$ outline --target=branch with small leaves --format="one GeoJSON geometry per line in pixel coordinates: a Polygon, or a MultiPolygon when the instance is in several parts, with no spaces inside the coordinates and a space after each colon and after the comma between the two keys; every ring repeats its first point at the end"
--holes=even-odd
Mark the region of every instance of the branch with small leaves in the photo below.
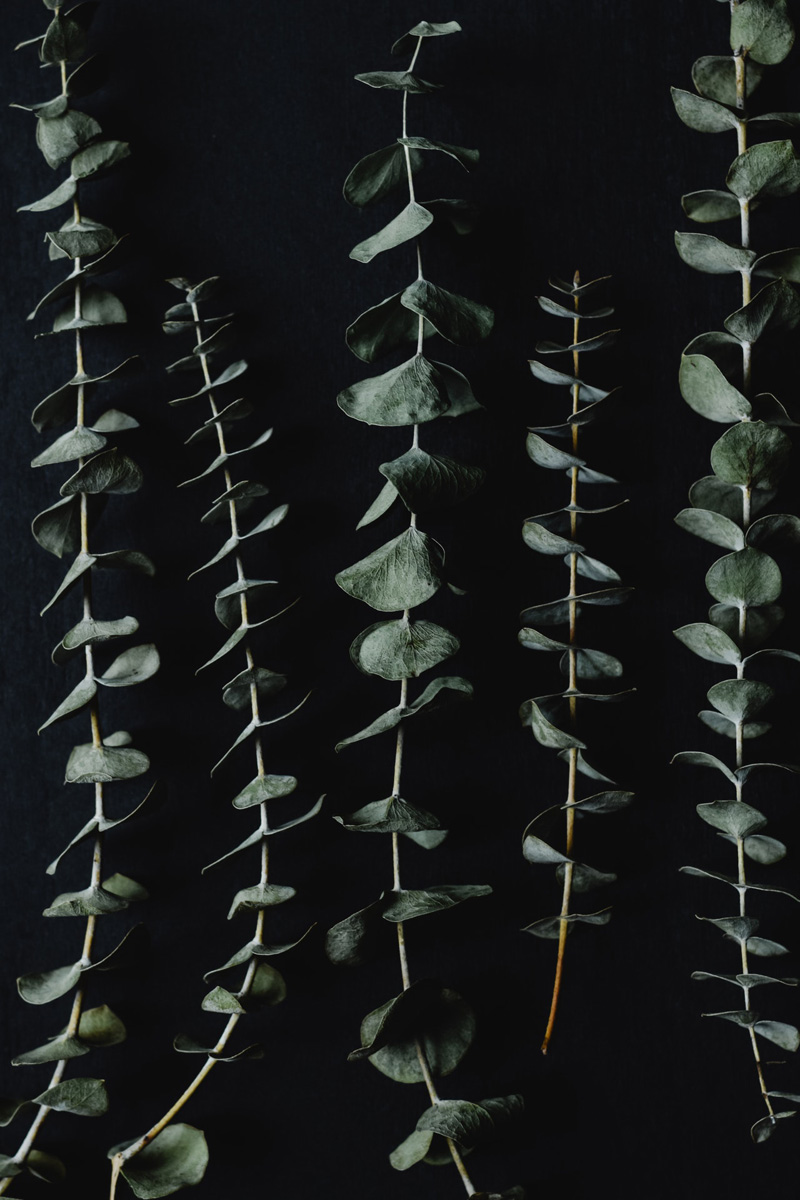
{"type": "Polygon", "coordinates": [[[584,701],[605,703],[622,699],[630,692],[601,690],[622,675],[622,662],[611,654],[580,645],[579,616],[588,608],[613,606],[627,601],[632,589],[621,585],[620,575],[611,567],[588,554],[578,527],[621,506],[625,501],[593,508],[581,503],[583,486],[614,486],[618,481],[589,467],[582,456],[584,428],[606,415],[611,392],[581,380],[581,356],[613,344],[620,330],[610,330],[582,337],[581,322],[603,320],[614,313],[607,305],[586,311],[582,301],[604,283],[607,276],[582,285],[577,270],[571,283],[556,279],[549,281],[561,298],[538,297],[539,306],[548,314],[572,323],[572,336],[568,345],[545,340],[536,345],[537,355],[571,355],[572,374],[557,370],[539,358],[529,362],[535,379],[569,390],[570,410],[566,420],[529,428],[526,445],[528,455],[539,467],[567,474],[569,500],[562,508],[526,519],[522,532],[526,545],[538,553],[563,560],[568,570],[569,590],[562,598],[528,607],[521,615],[526,624],[519,632],[519,642],[527,649],[559,654],[559,668],[568,681],[565,691],[528,700],[520,708],[520,718],[541,746],[556,750],[569,767],[565,803],[548,807],[531,821],[523,835],[523,855],[529,863],[554,865],[561,888],[561,912],[524,927],[535,936],[559,941],[550,1010],[541,1049],[546,1054],[554,1030],[563,977],[567,935],[575,924],[602,925],[610,919],[610,909],[582,913],[573,909],[573,895],[616,881],[616,876],[574,859],[575,823],[585,815],[613,813],[630,804],[633,793],[621,790],[586,759],[585,732],[579,728],[578,712],[584,701]],[[609,787],[579,799],[578,775],[609,787]],[[565,826],[564,851],[553,846],[550,840],[563,818],[565,826]],[[567,627],[566,638],[555,639],[539,627],[567,627]],[[569,450],[553,443],[566,439],[569,450]],[[581,690],[588,681],[592,691],[581,690]]]}
{"type": "Polygon", "coordinates": [[[14,1155],[0,1155],[0,1194],[5,1194],[13,1178],[24,1172],[53,1183],[64,1178],[64,1163],[38,1146],[42,1125],[53,1110],[96,1117],[107,1111],[108,1098],[103,1079],[66,1076],[70,1061],[98,1046],[115,1045],[127,1036],[123,1022],[104,1004],[86,1008],[87,989],[96,972],[123,965],[137,944],[137,926],[114,948],[96,954],[97,919],[126,910],[132,902],[146,898],[146,889],[120,873],[104,879],[106,832],[138,813],[145,801],[123,816],[110,817],[107,807],[107,787],[142,776],[149,768],[148,756],[132,747],[127,732],[104,734],[99,697],[102,689],[132,686],[148,679],[158,670],[159,656],[153,644],[137,645],[120,653],[104,670],[96,661],[107,642],[135,634],[139,623],[131,616],[108,619],[96,615],[94,573],[104,567],[153,574],[153,563],[137,550],[97,550],[95,525],[109,495],[132,493],[142,485],[142,472],[131,458],[109,444],[109,435],[136,428],[137,420],[116,408],[93,412],[96,386],[127,375],[137,364],[132,358],[108,370],[87,364],[94,328],[126,322],[126,310],[118,297],[89,281],[107,269],[121,240],[108,226],[83,215],[83,184],[127,157],[127,144],[104,138],[98,121],[73,107],[73,101],[99,85],[95,59],[87,58],[87,28],[95,5],[81,5],[68,12],[46,0],[53,17],[45,33],[21,45],[36,50],[49,79],[56,76],[58,95],[44,102],[18,106],[36,118],[36,141],[51,169],[69,164],[69,175],[51,194],[22,208],[38,214],[69,204],[72,212],[60,228],[45,235],[51,261],[68,260],[71,272],[39,301],[28,319],[35,319],[48,304],[60,302],[51,330],[74,343],[74,374],[36,406],[31,419],[38,432],[70,426],[33,460],[34,468],[68,464],[72,473],[60,487],[61,499],[33,519],[32,532],[40,546],[57,557],[76,556],[44,612],[76,589],[81,592],[81,616],[52,652],[55,665],[81,664],[82,675],[39,731],[81,713],[88,718],[91,741],[75,746],[66,765],[65,783],[91,786],[93,814],[46,870],[53,875],[65,854],[80,844],[92,846],[88,887],[58,895],[43,913],[49,917],[76,917],[86,921],[79,956],[73,963],[24,975],[18,981],[19,994],[29,1004],[44,1005],[73,993],[67,1024],[45,1044],[14,1058],[14,1065],[52,1064],[48,1087],[30,1100],[2,1102],[2,1125],[34,1106],[37,1113],[14,1155]]]}
{"type": "Polygon", "coordinates": [[[242,1016],[282,1002],[287,985],[271,959],[294,948],[306,935],[288,942],[267,937],[267,911],[292,899],[296,889],[270,881],[269,839],[314,817],[322,806],[322,797],[307,811],[276,825],[270,818],[273,803],[291,795],[299,784],[293,775],[268,773],[265,764],[264,731],[297,711],[304,701],[277,717],[265,718],[261,708],[284,690],[288,680],[284,673],[257,666],[253,650],[253,631],[273,621],[295,602],[273,610],[281,588],[275,581],[251,578],[245,568],[242,543],[278,527],[289,510],[285,503],[271,509],[246,532],[242,518],[269,493],[269,488],[255,479],[233,480],[232,465],[240,455],[259,450],[270,438],[271,428],[244,446],[232,450],[227,441],[231,427],[252,414],[255,406],[246,398],[222,399],[248,368],[246,360],[236,360],[220,371],[211,365],[231,340],[232,316],[202,316],[200,306],[214,297],[219,281],[214,276],[195,285],[182,278],[169,281],[184,294],[184,300],[167,311],[163,328],[168,335],[192,334],[195,340],[191,353],[168,366],[170,373],[199,372],[203,383],[189,395],[170,401],[174,406],[207,401],[211,413],[186,441],[191,445],[214,444],[212,462],[182,487],[204,481],[225,486],[201,520],[207,525],[228,524],[228,535],[219,551],[193,575],[226,561],[235,563],[235,580],[215,595],[215,613],[229,637],[200,670],[211,667],[235,651],[244,657],[244,668],[223,687],[223,701],[231,710],[249,712],[248,724],[212,770],[212,775],[239,747],[248,744],[253,750],[255,775],[231,800],[236,810],[256,810],[258,825],[239,845],[209,866],[227,861],[254,847],[260,853],[258,882],[236,892],[228,916],[249,914],[256,919],[252,936],[225,964],[205,974],[206,983],[242,966],[246,970],[237,991],[218,984],[202,999],[202,1010],[225,1018],[225,1026],[211,1047],[183,1033],[173,1040],[176,1051],[203,1056],[205,1062],[182,1094],[143,1136],[112,1149],[112,1200],[121,1174],[138,1197],[161,1197],[202,1180],[209,1153],[204,1131],[174,1120],[218,1062],[234,1062],[263,1057],[263,1048],[256,1044],[232,1052],[228,1044],[242,1016]]]}
{"type": "Polygon", "coordinates": [[[415,619],[411,614],[446,585],[443,548],[418,527],[418,514],[468,499],[480,485],[484,471],[421,449],[419,428],[440,416],[456,417],[479,408],[466,377],[449,365],[427,359],[424,341],[435,333],[454,344],[478,342],[490,333],[494,318],[489,308],[430,283],[424,276],[420,235],[438,218],[463,234],[473,226],[473,208],[462,200],[418,201],[414,181],[429,151],[443,153],[466,168],[478,160],[477,152],[408,133],[408,95],[430,93],[438,87],[414,73],[424,41],[459,32],[459,24],[421,22],[395,43],[392,53],[412,55],[407,70],[369,72],[355,77],[370,87],[402,92],[402,135],[391,145],[368,155],[353,168],[344,185],[344,197],[358,208],[374,203],[406,184],[409,200],[398,216],[354,248],[350,257],[365,264],[381,252],[413,245],[417,274],[411,284],[361,314],[347,330],[347,343],[355,355],[367,364],[412,344],[414,356],[378,376],[359,381],[339,393],[338,405],[346,415],[373,426],[412,429],[412,445],[402,456],[379,467],[386,483],[360,522],[359,529],[383,517],[399,500],[408,512],[408,527],[335,577],[342,590],[380,613],[400,616],[371,625],[354,640],[349,653],[358,670],[400,684],[397,704],[358,732],[341,740],[336,750],[394,730],[395,743],[391,795],[336,818],[347,830],[391,837],[393,886],[367,907],[339,922],[328,933],[326,948],[332,962],[350,965],[360,962],[388,924],[395,925],[402,991],[363,1018],[360,1045],[350,1060],[368,1059],[383,1073],[399,1082],[425,1082],[430,1102],[409,1137],[389,1155],[393,1168],[403,1171],[422,1161],[436,1163],[453,1159],[468,1196],[478,1195],[465,1165],[465,1154],[520,1111],[521,1097],[511,1096],[475,1102],[441,1099],[434,1079],[455,1069],[474,1038],[475,1020],[471,1009],[457,993],[431,979],[412,980],[406,941],[407,922],[491,892],[486,885],[445,885],[414,889],[404,888],[401,876],[401,838],[431,850],[447,836],[436,815],[401,798],[406,728],[410,719],[471,696],[472,686],[460,676],[437,676],[412,699],[408,683],[457,653],[459,641],[450,631],[430,621],[415,619]]]}
{"type": "Polygon", "coordinates": [[[734,132],[738,152],[726,176],[727,190],[692,192],[681,199],[686,216],[701,223],[739,219],[739,243],[731,244],[705,233],[676,233],[677,252],[688,265],[708,273],[741,275],[741,307],[724,320],[724,330],[701,334],[686,347],[680,365],[680,391],[691,409],[710,420],[731,426],[711,448],[712,474],[692,485],[689,506],[675,517],[679,527],[729,552],[710,567],[704,582],[714,601],[708,621],[686,625],[674,633],[698,657],[733,670],[733,677],[714,684],[707,693],[711,708],[698,714],[705,725],[733,742],[733,765],[701,750],[676,754],[676,762],[713,769],[731,786],[730,798],[698,804],[698,816],[735,849],[736,867],[733,875],[684,866],[685,873],[729,885],[739,902],[730,916],[705,918],[738,946],[736,974],[695,971],[693,979],[722,981],[739,989],[742,1004],[735,1010],[707,1013],[743,1028],[749,1042],[766,1114],[751,1127],[754,1141],[763,1142],[773,1133],[779,1119],[794,1115],[796,1109],[780,1109],[775,1102],[800,1103],[800,1096],[768,1089],[761,1049],[762,1039],[792,1053],[800,1047],[800,1033],[793,1025],[763,1017],[751,1002],[753,989],[773,984],[796,985],[796,980],[755,972],[751,959],[787,954],[785,946],[757,934],[759,923],[747,907],[753,891],[790,895],[787,891],[750,880],[748,861],[770,866],[786,856],[784,843],[763,833],[768,818],[748,802],[750,776],[758,770],[799,769],[782,763],[745,762],[745,742],[770,730],[760,713],[775,695],[772,686],[747,676],[769,656],[800,660],[799,654],[764,646],[783,620],[781,571],[771,552],[800,539],[800,520],[792,514],[761,513],[772,501],[789,459],[792,444],[782,428],[796,425],[773,394],[757,391],[770,360],[754,353],[763,334],[788,334],[800,324],[800,301],[792,284],[800,283],[800,247],[760,254],[751,246],[751,213],[755,207],[800,192],[800,161],[788,139],[750,144],[753,133],[770,124],[799,127],[799,113],[771,112],[752,115],[749,102],[768,66],[782,61],[792,48],[794,31],[785,0],[732,0],[730,7],[730,55],[701,57],[692,68],[696,92],[672,89],[677,114],[688,127],[704,133],[734,132]],[[753,295],[753,277],[771,281],[753,295]]]}

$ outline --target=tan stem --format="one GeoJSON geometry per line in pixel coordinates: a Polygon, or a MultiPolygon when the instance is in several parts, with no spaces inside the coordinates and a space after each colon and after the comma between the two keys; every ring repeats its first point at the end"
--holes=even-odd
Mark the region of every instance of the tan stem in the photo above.
{"type": "MultiPolygon", "coordinates": [[[[567,861],[564,865],[557,957],[551,1001],[546,1028],[541,1047],[542,1054],[546,1054],[553,1034],[562,985],[573,881],[573,864],[567,861]]],[[[577,689],[577,604],[575,599],[577,584],[577,552],[569,555],[570,586],[569,593],[569,639],[568,660],[569,666],[568,689],[571,694],[577,689]]],[[[573,747],[569,753],[569,769],[567,795],[565,853],[571,857],[574,835],[574,807],[576,796],[577,768],[577,750],[573,747]]],[[[578,499],[578,467],[573,467],[570,473],[570,505],[574,507],[570,514],[570,534],[574,541],[577,531],[577,514],[574,509],[578,499]]],[[[573,298],[575,313],[573,321],[573,345],[578,344],[580,337],[580,297],[576,294],[573,298]]],[[[574,734],[577,726],[577,703],[574,694],[569,695],[569,707],[571,728],[574,734]]],[[[572,387],[572,416],[578,412],[580,400],[580,386],[576,382],[572,387]]],[[[571,427],[573,455],[577,455],[579,444],[579,426],[573,422],[571,427]]],[[[573,376],[579,379],[580,351],[573,349],[573,376]]],[[[573,280],[575,288],[580,285],[580,273],[576,270],[573,280]]]]}

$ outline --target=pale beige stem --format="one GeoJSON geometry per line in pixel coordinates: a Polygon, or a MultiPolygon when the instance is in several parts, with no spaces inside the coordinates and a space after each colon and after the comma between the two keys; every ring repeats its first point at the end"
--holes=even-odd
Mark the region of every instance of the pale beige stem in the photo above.
{"type": "MultiPolygon", "coordinates": [[[[552,995],[546,1028],[541,1047],[542,1054],[547,1054],[555,1023],[561,991],[573,881],[573,864],[567,861],[564,865],[557,957],[552,995]]],[[[577,619],[578,609],[576,599],[578,554],[574,552],[569,555],[570,588],[569,593],[569,609],[568,689],[571,694],[577,687],[577,619]]],[[[567,797],[565,854],[571,857],[574,835],[574,807],[576,795],[577,767],[577,749],[571,748],[569,754],[569,769],[567,797]]],[[[577,514],[574,509],[577,504],[579,469],[576,465],[570,472],[570,504],[573,508],[570,513],[570,535],[574,541],[577,531],[577,514]]],[[[573,298],[575,313],[573,320],[573,346],[580,341],[580,297],[576,294],[573,298]]],[[[577,726],[577,701],[572,693],[569,697],[570,726],[574,734],[577,726]]],[[[580,400],[580,385],[576,382],[572,387],[572,416],[578,412],[580,400]]],[[[579,445],[579,427],[574,421],[571,426],[572,453],[577,456],[579,445]]],[[[573,349],[573,376],[579,379],[580,351],[573,349]]],[[[575,270],[573,281],[575,287],[580,286],[580,272],[575,270]]]]}

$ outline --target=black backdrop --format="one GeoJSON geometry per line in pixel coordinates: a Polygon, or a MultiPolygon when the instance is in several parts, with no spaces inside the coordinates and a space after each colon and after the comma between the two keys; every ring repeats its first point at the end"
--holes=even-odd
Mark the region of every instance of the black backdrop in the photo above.
{"type": "MultiPolygon", "coordinates": [[[[197,523],[213,492],[174,488],[200,461],[181,446],[192,426],[163,367],[176,349],[159,331],[160,312],[179,297],[161,281],[171,274],[224,276],[224,299],[241,314],[238,350],[252,361],[249,390],[276,429],[259,471],[292,512],[283,530],[253,553],[259,571],[292,580],[303,602],[265,637],[260,661],[291,671],[296,694],[315,689],[302,714],[275,734],[275,769],[296,771],[308,798],[327,791],[326,813],[276,843],[273,877],[298,888],[300,898],[274,918],[281,932],[319,922],[303,948],[284,961],[291,997],[248,1027],[267,1047],[263,1061],[217,1069],[184,1116],[208,1131],[212,1162],[196,1195],[458,1196],[456,1173],[422,1166],[401,1177],[386,1161],[425,1105],[423,1089],[395,1085],[365,1064],[347,1064],[361,1016],[400,988],[391,938],[375,962],[350,972],[325,964],[321,930],[374,897],[391,879],[384,840],[349,836],[329,816],[386,794],[393,749],[383,738],[334,756],[333,743],[394,702],[394,686],[357,676],[346,649],[371,614],[337,590],[332,575],[379,542],[353,526],[380,487],[377,465],[403,450],[407,435],[348,422],[334,403],[338,389],[368,373],[344,347],[344,325],[412,277],[404,249],[364,266],[348,260],[349,248],[378,226],[380,214],[349,209],[339,191],[350,165],[399,133],[399,96],[354,84],[354,72],[390,67],[389,44],[420,18],[460,20],[464,34],[425,46],[423,75],[447,84],[440,96],[411,100],[414,131],[481,149],[481,165],[468,177],[454,164],[429,166],[430,192],[480,200],[483,222],[471,240],[433,239],[429,277],[496,308],[496,332],[482,349],[448,355],[469,376],[487,412],[431,432],[428,444],[487,465],[490,479],[479,499],[430,524],[469,596],[432,607],[463,639],[454,667],[475,682],[475,703],[410,732],[406,797],[442,813],[454,832],[437,852],[406,852],[408,882],[491,882],[495,895],[409,928],[414,975],[438,974],[472,1000],[481,1021],[478,1043],[441,1093],[472,1098],[521,1091],[528,1117],[520,1138],[473,1159],[475,1181],[490,1190],[523,1182],[533,1195],[749,1195],[756,1186],[789,1182],[792,1123],[761,1149],[750,1145],[747,1126],[762,1114],[747,1041],[731,1026],[698,1015],[736,1003],[722,985],[692,983],[692,969],[735,970],[731,950],[693,917],[725,910],[727,896],[677,873],[685,861],[724,870],[730,864],[693,806],[717,795],[709,778],[667,766],[678,748],[716,748],[694,717],[715,674],[677,646],[670,629],[705,616],[704,572],[715,556],[671,523],[717,435],[681,401],[675,381],[681,346],[738,306],[735,280],[692,274],[672,248],[681,192],[721,185],[734,140],[691,133],[674,116],[668,85],[688,86],[695,57],[726,51],[727,9],[717,4],[459,2],[430,13],[402,0],[279,5],[104,0],[94,24],[94,44],[110,52],[110,82],[85,105],[134,149],[129,164],[86,190],[85,212],[131,234],[131,251],[113,282],[129,308],[129,327],[106,335],[104,354],[141,353],[146,372],[110,400],[142,421],[129,446],[147,473],[143,492],[114,503],[104,519],[108,545],[137,545],[158,562],[156,581],[109,581],[102,596],[108,613],[133,612],[163,653],[159,680],[103,700],[151,757],[165,805],[109,837],[109,859],[149,887],[151,951],[134,973],[106,975],[94,993],[126,1019],[129,1041],[88,1061],[107,1077],[113,1107],[100,1121],[53,1116],[40,1143],[70,1160],[69,1194],[105,1196],[103,1148],[144,1128],[187,1081],[194,1063],[169,1048],[178,1029],[209,1037],[218,1019],[199,1013],[203,971],[220,964],[248,934],[224,919],[232,893],[255,877],[245,860],[200,878],[199,867],[246,835],[254,823],[227,803],[248,777],[244,760],[208,783],[208,768],[240,728],[219,697],[226,669],[192,675],[221,641],[210,598],[229,574],[185,576],[216,549],[217,535],[197,523]],[[519,701],[553,689],[552,666],[516,646],[517,610],[558,593],[559,578],[520,542],[521,517],[561,504],[553,479],[525,459],[523,430],[554,398],[527,373],[535,339],[559,333],[534,304],[549,275],[579,268],[585,280],[609,272],[623,340],[593,368],[593,377],[625,387],[618,419],[595,434],[593,463],[623,478],[630,506],[602,530],[611,559],[639,594],[628,607],[594,621],[595,643],[623,657],[638,695],[597,727],[597,756],[638,799],[626,813],[581,827],[590,862],[618,872],[612,924],[571,938],[563,1005],[550,1056],[538,1053],[549,998],[555,947],[518,931],[555,907],[552,875],[522,862],[518,835],[533,814],[562,795],[564,768],[518,727],[519,701]]],[[[63,569],[30,539],[29,518],[56,499],[56,471],[27,469],[44,444],[28,422],[29,410],[71,370],[67,345],[35,340],[24,314],[59,275],[40,245],[51,219],[13,211],[56,185],[22,111],[5,117],[2,162],[3,626],[2,1060],[41,1041],[66,1020],[66,1002],[31,1010],[15,996],[14,976],[71,960],[79,929],[38,916],[55,892],[85,885],[87,852],[79,848],[52,881],[43,868],[86,818],[86,798],[59,783],[81,719],[36,737],[35,729],[67,691],[48,651],[77,616],[60,607],[38,618],[63,569]]],[[[2,100],[29,102],[50,94],[32,53],[9,48],[45,28],[46,10],[31,1],[7,5],[2,100]]],[[[790,846],[797,826],[793,784],[772,780],[763,797],[790,846]]],[[[762,88],[766,108],[797,108],[796,54],[762,88]]],[[[0,1066],[1,1091],[12,1094],[45,1086],[47,1069],[0,1066]]],[[[769,249],[794,242],[795,199],[769,215],[769,249]]],[[[767,752],[795,758],[788,699],[767,752]]],[[[796,941],[789,901],[780,902],[764,933],[796,941]]],[[[769,1015],[791,1020],[797,1003],[785,992],[770,998],[769,1015]]],[[[790,1068],[775,1068],[771,1085],[798,1090],[790,1068]]],[[[783,644],[797,644],[797,620],[789,618],[783,644]]],[[[791,886],[791,857],[772,877],[791,886]]],[[[7,1153],[18,1144],[16,1123],[2,1140],[7,1153]]]]}

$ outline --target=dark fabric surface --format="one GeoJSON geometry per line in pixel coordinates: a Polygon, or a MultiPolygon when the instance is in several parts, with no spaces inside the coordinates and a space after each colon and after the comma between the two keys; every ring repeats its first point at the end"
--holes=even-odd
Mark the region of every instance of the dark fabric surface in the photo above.
{"type": "MultiPolygon", "coordinates": [[[[524,1093],[528,1115],[519,1136],[469,1160],[477,1186],[493,1191],[521,1182],[532,1196],[740,1196],[788,1183],[795,1155],[792,1127],[754,1148],[747,1130],[762,1112],[748,1039],[738,1028],[699,1016],[739,1004],[730,987],[690,981],[691,971],[735,972],[738,952],[693,914],[718,916],[734,907],[719,885],[679,875],[683,863],[731,872],[734,853],[695,817],[695,804],[723,795],[711,773],[668,766],[680,748],[728,753],[695,718],[719,672],[679,647],[670,630],[707,614],[704,574],[717,555],[672,524],[720,431],[688,410],[676,387],[681,347],[740,305],[737,279],[691,273],[673,250],[682,192],[721,187],[736,139],[691,132],[676,119],[668,87],[689,87],[694,58],[727,50],[727,8],[710,0],[645,6],[626,0],[453,3],[446,12],[421,12],[405,0],[275,5],[103,0],[91,36],[110,57],[108,83],[85,103],[109,135],[131,141],[131,161],[83,190],[85,212],[132,236],[112,284],[129,308],[129,326],[95,336],[101,362],[140,353],[145,372],[107,395],[142,422],[127,444],[147,476],[140,494],[112,499],[101,525],[104,549],[135,545],[158,563],[156,580],[103,578],[96,589],[105,615],[133,614],[162,651],[162,673],[143,687],[101,696],[109,729],[128,728],[151,759],[164,804],[107,837],[110,866],[146,884],[150,952],[134,971],[103,976],[91,991],[127,1021],[128,1042],[83,1060],[77,1073],[105,1076],[113,1106],[100,1121],[53,1115],[39,1144],[69,1160],[68,1195],[105,1196],[105,1148],[146,1128],[187,1082],[196,1063],[169,1048],[176,1031],[213,1038],[220,1019],[199,1012],[203,977],[249,937],[250,918],[224,919],[234,892],[256,881],[255,852],[201,878],[200,867],[246,836],[256,822],[228,802],[250,777],[247,753],[209,782],[208,772],[241,727],[220,697],[226,665],[193,675],[221,642],[212,595],[233,578],[226,566],[185,581],[222,538],[198,520],[220,489],[174,486],[203,467],[206,456],[182,443],[194,427],[189,410],[168,408],[184,382],[162,368],[184,350],[160,333],[161,312],[179,299],[165,277],[222,275],[221,310],[240,314],[232,355],[251,360],[245,388],[275,435],[251,469],[292,512],[279,534],[248,549],[252,575],[285,579],[301,603],[260,636],[258,662],[291,673],[293,699],[312,698],[270,741],[271,770],[296,773],[308,802],[328,793],[322,816],[274,843],[274,881],[298,887],[298,898],[273,917],[278,938],[318,923],[302,949],[283,960],[290,996],[278,1009],[242,1022],[240,1044],[263,1040],[263,1061],[219,1067],[184,1114],[207,1131],[212,1161],[196,1196],[440,1198],[461,1193],[452,1167],[393,1172],[386,1158],[427,1106],[423,1088],[391,1083],[366,1063],[347,1063],[363,1015],[401,989],[391,928],[375,961],[351,971],[326,964],[322,932],[392,885],[388,842],[346,834],[330,817],[390,793],[393,747],[389,736],[333,753],[333,744],[396,702],[396,685],[358,675],[347,646],[374,616],[338,590],[332,576],[404,526],[399,513],[358,535],[353,528],[383,483],[376,467],[406,449],[408,434],[349,422],[335,405],[337,391],[371,372],[346,350],[343,331],[358,313],[409,283],[415,265],[407,246],[363,267],[347,254],[396,210],[394,200],[360,213],[341,200],[341,183],[355,160],[399,136],[400,96],[354,84],[353,73],[394,67],[389,45],[419,18],[460,20],[464,33],[423,47],[420,75],[447,84],[441,95],[409,98],[411,132],[480,149],[480,165],[468,175],[449,159],[426,169],[423,193],[479,200],[483,219],[472,238],[434,237],[426,259],[431,280],[494,307],[497,330],[481,349],[441,348],[441,356],[469,375],[486,413],[422,432],[425,447],[486,465],[489,481],[479,497],[424,524],[445,545],[453,578],[469,592],[426,607],[462,638],[452,669],[474,681],[475,702],[408,731],[405,799],[442,814],[453,833],[438,851],[404,850],[405,885],[486,881],[495,895],[408,927],[413,976],[438,976],[471,1000],[480,1032],[468,1059],[440,1088],[448,1099],[524,1093]],[[520,701],[558,688],[554,664],[516,645],[519,608],[557,596],[566,575],[521,544],[521,519],[562,504],[565,483],[525,458],[524,430],[559,400],[527,371],[535,341],[563,332],[534,302],[551,273],[586,280],[605,273],[623,336],[615,349],[586,364],[588,379],[624,389],[615,417],[587,436],[591,465],[621,478],[629,506],[602,525],[597,545],[638,593],[627,608],[591,614],[592,644],[620,656],[637,697],[603,715],[593,732],[595,756],[638,800],[627,812],[580,825],[586,859],[620,877],[592,906],[614,903],[613,921],[570,938],[560,1021],[548,1057],[540,1056],[556,948],[518,931],[558,907],[552,871],[522,861],[519,836],[535,813],[564,799],[565,768],[518,726],[520,701]]],[[[45,444],[27,414],[71,372],[71,348],[24,318],[60,274],[41,243],[56,214],[14,213],[60,181],[35,148],[31,115],[7,108],[0,150],[3,256],[0,373],[4,412],[2,615],[2,949],[0,1093],[33,1094],[48,1081],[47,1067],[11,1069],[8,1059],[64,1026],[69,1000],[30,1009],[15,995],[15,976],[77,958],[80,924],[40,918],[56,892],[86,886],[90,852],[77,848],[53,880],[43,869],[90,815],[89,789],[60,785],[69,747],[85,738],[85,716],[36,736],[36,729],[71,687],[48,653],[79,615],[75,597],[38,618],[64,570],[30,538],[30,518],[55,501],[66,470],[27,468],[45,444]]],[[[32,51],[10,48],[46,27],[45,8],[18,0],[5,11],[2,102],[34,102],[51,94],[32,51]]],[[[791,850],[797,833],[796,784],[771,775],[756,793],[791,850]]],[[[765,757],[794,760],[796,679],[787,668],[765,757]]],[[[765,251],[796,243],[797,198],[754,215],[754,240],[765,251]]],[[[796,53],[763,84],[761,108],[797,108],[796,53]]],[[[797,352],[784,341],[757,371],[789,403],[797,352]]],[[[765,936],[797,941],[791,900],[754,902],[765,936]]],[[[756,996],[766,1016],[796,1020],[798,1003],[787,988],[756,996]]],[[[797,582],[789,568],[782,645],[797,646],[797,582]]],[[[772,1069],[770,1086],[798,1091],[795,1066],[772,1069]]],[[[797,875],[791,856],[768,879],[790,889],[797,875]]],[[[25,1116],[3,1133],[2,1151],[14,1153],[25,1116]]],[[[779,510],[797,510],[796,471],[779,510]]],[[[106,918],[103,948],[129,921],[106,918]]]]}

